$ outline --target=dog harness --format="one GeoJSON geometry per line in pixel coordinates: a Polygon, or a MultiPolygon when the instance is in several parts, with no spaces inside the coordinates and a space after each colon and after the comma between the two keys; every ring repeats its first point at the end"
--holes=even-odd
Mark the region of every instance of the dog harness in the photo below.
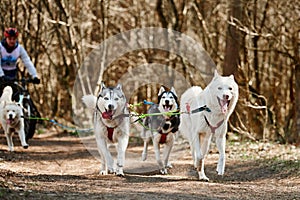
{"type": "Polygon", "coordinates": [[[110,127],[106,127],[108,132],[108,137],[111,142],[113,142],[113,136],[114,128],[110,127]]]}
{"type": "Polygon", "coordinates": [[[223,124],[224,120],[224,119],[217,123],[217,127],[216,125],[215,127],[211,125],[205,115],[204,116],[205,120],[207,124],[211,130],[211,131],[214,135],[216,129],[218,128],[223,124]]]}
{"type": "Polygon", "coordinates": [[[159,132],[161,136],[160,139],[159,143],[161,144],[165,144],[166,142],[167,135],[171,132],[171,131],[167,133],[162,133],[162,130],[159,131],[159,132]]]}
{"type": "MultiPolygon", "coordinates": [[[[168,134],[171,133],[175,133],[178,129],[179,128],[173,127],[172,127],[173,128],[169,131],[165,133],[163,133],[163,127],[161,127],[159,131],[157,132],[161,135],[159,143],[161,144],[165,144],[167,139],[168,134]]],[[[176,120],[176,119],[179,120],[177,117],[173,116],[170,118],[166,119],[166,121],[172,121],[173,119],[176,120]]],[[[171,127],[168,127],[169,128],[164,128],[167,130],[171,127]]],[[[172,122],[171,125],[169,126],[172,126],[172,122]]]]}

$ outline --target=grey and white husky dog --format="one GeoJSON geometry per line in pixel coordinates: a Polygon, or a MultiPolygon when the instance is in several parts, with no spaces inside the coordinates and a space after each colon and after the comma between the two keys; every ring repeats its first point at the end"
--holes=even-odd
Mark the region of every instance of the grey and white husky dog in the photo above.
{"type": "MultiPolygon", "coordinates": [[[[142,159],[143,161],[147,159],[147,154],[148,144],[151,138],[152,138],[155,155],[156,160],[159,166],[160,174],[168,174],[167,168],[172,168],[172,166],[169,162],[169,156],[175,140],[178,129],[179,123],[179,115],[171,115],[163,114],[161,115],[156,115],[150,116],[145,118],[144,123],[144,128],[140,135],[144,141],[144,147],[142,155],[142,159]],[[161,160],[160,153],[160,145],[162,144],[164,145],[163,160],[161,160]]],[[[147,113],[150,114],[156,113],[175,112],[179,110],[178,98],[176,94],[175,89],[172,87],[170,91],[166,91],[164,87],[162,86],[159,91],[158,96],[158,104],[152,104],[147,113]]]]}
{"type": "Polygon", "coordinates": [[[14,146],[12,137],[15,132],[18,133],[22,145],[26,150],[28,147],[28,143],[27,145],[25,137],[24,126],[23,109],[16,103],[12,101],[12,96],[13,92],[11,87],[10,86],[6,86],[3,90],[2,97],[1,95],[0,102],[0,120],[6,137],[9,150],[10,151],[14,151],[14,146]]]}
{"type": "Polygon", "coordinates": [[[85,95],[82,99],[85,105],[89,108],[94,109],[94,114],[93,118],[94,122],[94,131],[101,162],[100,173],[101,175],[105,175],[109,173],[115,173],[119,176],[124,176],[123,168],[125,160],[125,152],[128,146],[129,134],[130,123],[129,116],[129,112],[127,106],[126,98],[122,90],[122,86],[119,84],[115,87],[106,87],[104,83],[101,83],[101,90],[98,96],[90,95],[85,95]],[[117,143],[117,162],[115,167],[113,156],[109,150],[108,145],[113,143],[117,143]]]}

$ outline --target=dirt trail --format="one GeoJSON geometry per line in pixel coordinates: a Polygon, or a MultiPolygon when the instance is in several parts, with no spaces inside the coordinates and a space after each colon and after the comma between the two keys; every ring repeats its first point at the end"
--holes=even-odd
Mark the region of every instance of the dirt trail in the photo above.
{"type": "Polygon", "coordinates": [[[300,199],[300,149],[293,146],[265,143],[250,143],[228,142],[227,153],[226,172],[223,177],[216,176],[215,169],[218,155],[213,145],[206,162],[206,173],[211,182],[201,182],[197,180],[197,174],[191,164],[191,158],[187,142],[179,137],[171,154],[171,161],[174,167],[169,170],[170,174],[165,176],[159,175],[152,148],[149,149],[148,161],[144,162],[140,160],[142,149],[140,145],[130,143],[126,156],[125,179],[112,175],[102,176],[98,175],[99,161],[88,152],[80,138],[63,134],[44,134],[36,137],[30,141],[30,148],[26,150],[21,148],[19,143],[15,137],[15,153],[8,152],[4,136],[1,133],[0,142],[0,199],[112,199],[202,199],[300,199]]]}

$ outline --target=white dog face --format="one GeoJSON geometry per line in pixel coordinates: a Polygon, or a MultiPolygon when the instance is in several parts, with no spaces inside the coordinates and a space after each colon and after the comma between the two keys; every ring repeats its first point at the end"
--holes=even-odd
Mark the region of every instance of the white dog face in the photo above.
{"type": "Polygon", "coordinates": [[[125,95],[124,94],[122,90],[122,86],[119,84],[115,87],[106,87],[103,82],[102,85],[101,91],[98,97],[97,104],[97,106],[103,114],[102,115],[103,117],[107,119],[112,118],[114,114],[119,110],[117,109],[123,109],[126,103],[125,95]]]}
{"type": "Polygon", "coordinates": [[[20,116],[21,112],[20,114],[20,108],[15,104],[7,104],[6,106],[5,104],[3,115],[4,115],[4,119],[6,119],[6,123],[10,125],[19,121],[20,116]]]}
{"type": "Polygon", "coordinates": [[[160,112],[165,112],[176,111],[178,108],[178,98],[176,94],[175,89],[172,87],[170,91],[166,91],[164,87],[162,85],[161,87],[158,94],[158,100],[159,108],[160,112]]]}
{"type": "MultiPolygon", "coordinates": [[[[237,101],[238,93],[238,86],[234,79],[233,75],[227,76],[220,76],[215,70],[215,74],[212,83],[211,81],[212,86],[210,87],[215,91],[211,91],[211,94],[215,94],[217,96],[217,100],[220,107],[221,112],[224,114],[229,110],[230,106],[235,105],[237,101]]],[[[216,97],[211,97],[214,98],[216,97]]]]}

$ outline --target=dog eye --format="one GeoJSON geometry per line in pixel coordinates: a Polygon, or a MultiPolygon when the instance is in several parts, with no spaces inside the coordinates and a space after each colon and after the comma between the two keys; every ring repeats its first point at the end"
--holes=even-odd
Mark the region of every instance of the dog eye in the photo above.
{"type": "Polygon", "coordinates": [[[114,98],[115,101],[118,101],[120,99],[118,98],[114,98]]]}
{"type": "Polygon", "coordinates": [[[229,90],[232,90],[234,88],[230,87],[229,86],[229,90]]]}
{"type": "Polygon", "coordinates": [[[218,87],[218,90],[222,90],[222,87],[218,87]]]}
{"type": "Polygon", "coordinates": [[[170,99],[173,99],[173,96],[171,96],[170,99]]]}
{"type": "Polygon", "coordinates": [[[104,100],[109,100],[109,98],[107,97],[105,97],[104,100]]]}

